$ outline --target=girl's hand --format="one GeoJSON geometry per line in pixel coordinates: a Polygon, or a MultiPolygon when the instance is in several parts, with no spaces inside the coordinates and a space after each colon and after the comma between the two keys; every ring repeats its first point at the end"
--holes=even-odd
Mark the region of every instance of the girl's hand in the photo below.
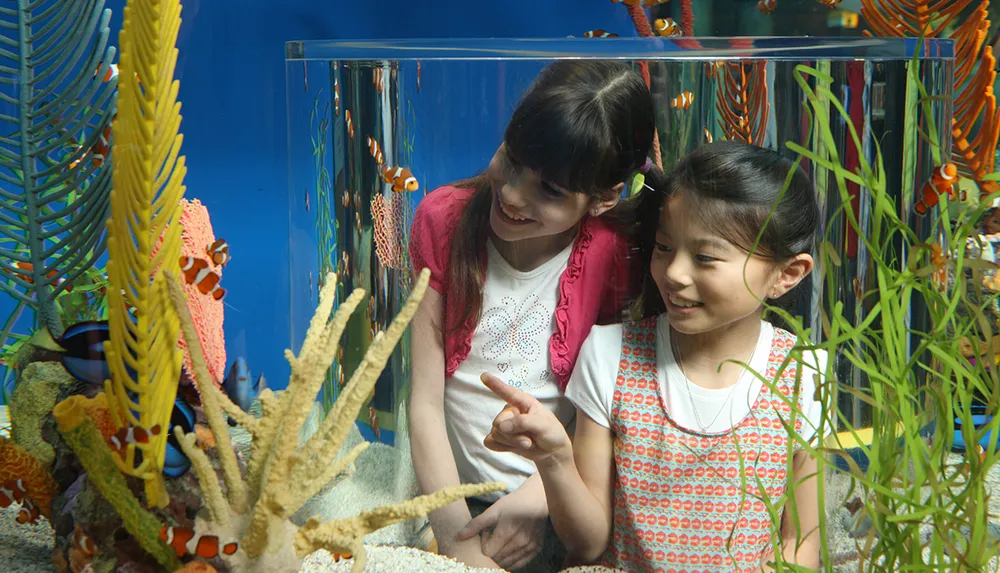
{"type": "Polygon", "coordinates": [[[505,400],[508,405],[494,419],[492,432],[484,439],[484,445],[491,450],[501,452],[513,452],[537,463],[555,458],[572,460],[572,449],[570,439],[562,423],[534,397],[511,387],[494,376],[484,373],[481,377],[482,382],[495,394],[505,400]]]}
{"type": "Polygon", "coordinates": [[[527,480],[520,488],[509,494],[502,497],[479,515],[471,520],[456,536],[457,541],[481,537],[482,541],[482,553],[507,570],[515,570],[526,566],[539,552],[542,548],[545,533],[548,511],[541,481],[536,474],[527,480]]]}

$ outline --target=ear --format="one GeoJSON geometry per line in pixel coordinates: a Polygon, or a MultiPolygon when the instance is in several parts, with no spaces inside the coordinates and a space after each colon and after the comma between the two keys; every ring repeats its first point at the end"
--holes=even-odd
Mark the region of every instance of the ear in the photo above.
{"type": "Polygon", "coordinates": [[[599,216],[611,209],[618,203],[624,189],[624,183],[619,183],[606,192],[599,198],[594,200],[591,205],[589,212],[592,216],[599,216]]]}
{"type": "Polygon", "coordinates": [[[793,257],[781,265],[778,270],[778,275],[776,280],[768,294],[768,299],[775,299],[779,298],[796,286],[812,271],[814,263],[813,258],[808,253],[803,253],[793,257]]]}

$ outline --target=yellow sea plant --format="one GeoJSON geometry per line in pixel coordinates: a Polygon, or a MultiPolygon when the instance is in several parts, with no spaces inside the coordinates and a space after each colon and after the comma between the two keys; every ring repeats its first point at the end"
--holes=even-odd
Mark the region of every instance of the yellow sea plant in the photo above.
{"type": "Polygon", "coordinates": [[[153,507],[164,507],[168,500],[161,474],[172,408],[181,371],[182,355],[178,350],[179,322],[160,282],[152,281],[155,273],[165,270],[179,273],[180,239],[180,200],[184,194],[183,180],[186,170],[184,159],[180,154],[178,82],[173,79],[177,55],[176,43],[181,9],[179,0],[129,0],[124,10],[124,21],[120,39],[121,53],[119,81],[118,115],[114,123],[114,162],[109,229],[108,297],[110,340],[104,345],[112,379],[105,382],[111,412],[118,427],[133,425],[149,429],[159,426],[160,432],[146,444],[129,445],[122,456],[113,456],[122,472],[145,480],[146,502],[153,507]],[[134,315],[127,311],[127,303],[134,307],[134,315]],[[137,459],[137,450],[141,450],[141,461],[137,459]]]}

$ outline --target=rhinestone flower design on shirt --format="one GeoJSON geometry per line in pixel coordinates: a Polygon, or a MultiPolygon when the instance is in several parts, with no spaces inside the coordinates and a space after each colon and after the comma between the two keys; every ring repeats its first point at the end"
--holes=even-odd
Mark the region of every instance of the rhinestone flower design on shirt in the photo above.
{"type": "Polygon", "coordinates": [[[539,335],[546,331],[551,319],[551,313],[541,302],[537,295],[531,294],[519,303],[512,297],[502,297],[500,305],[490,309],[483,315],[481,328],[488,338],[483,348],[483,357],[488,360],[496,361],[498,370],[510,385],[519,388],[529,385],[535,387],[540,384],[528,381],[528,365],[512,366],[512,358],[519,358],[528,363],[536,362],[542,354],[543,347],[539,335]]]}

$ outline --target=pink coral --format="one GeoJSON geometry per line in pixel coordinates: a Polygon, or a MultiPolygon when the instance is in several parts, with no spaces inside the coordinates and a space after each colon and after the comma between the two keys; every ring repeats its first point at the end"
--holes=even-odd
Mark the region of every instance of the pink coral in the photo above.
{"type": "MultiPolygon", "coordinates": [[[[226,355],[223,325],[224,319],[224,303],[200,292],[196,285],[184,282],[183,287],[196,331],[202,347],[208,369],[214,382],[220,387],[226,366],[226,355]]],[[[182,210],[180,221],[182,228],[181,257],[190,256],[205,259],[211,268],[222,277],[223,273],[223,265],[216,265],[207,252],[207,247],[216,240],[207,208],[198,200],[181,199],[180,203],[182,210]]],[[[179,346],[184,352],[184,365],[188,373],[193,372],[191,358],[187,348],[187,344],[183,337],[179,337],[179,346]]],[[[162,237],[154,249],[154,255],[162,241],[162,237]]],[[[220,285],[225,288],[224,280],[220,285]]]]}
{"type": "MultiPolygon", "coordinates": [[[[195,327],[202,346],[208,369],[214,381],[220,385],[226,368],[226,353],[223,324],[224,320],[224,306],[222,301],[201,293],[196,285],[184,283],[184,290],[195,327]]],[[[215,264],[207,254],[207,246],[216,240],[207,208],[197,199],[190,201],[182,198],[181,203],[183,211],[181,216],[182,234],[182,242],[181,255],[204,258],[219,275],[223,276],[223,267],[215,264]]],[[[185,340],[181,337],[180,346],[185,352],[184,364],[189,373],[193,371],[191,360],[185,340]]]]}

